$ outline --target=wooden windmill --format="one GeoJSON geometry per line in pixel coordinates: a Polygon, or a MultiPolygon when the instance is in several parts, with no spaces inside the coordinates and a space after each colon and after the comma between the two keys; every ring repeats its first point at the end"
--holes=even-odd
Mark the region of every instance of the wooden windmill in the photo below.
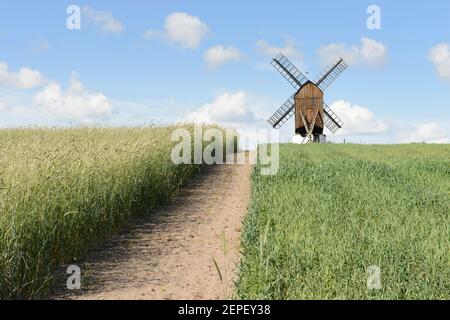
{"type": "Polygon", "coordinates": [[[288,81],[296,90],[294,94],[268,119],[268,123],[272,125],[275,129],[279,128],[291,118],[295,113],[295,133],[299,134],[309,142],[325,142],[326,138],[323,133],[325,125],[332,133],[336,133],[343,125],[342,120],[324,103],[323,94],[324,91],[349,65],[341,58],[324,70],[315,82],[308,80],[281,52],[277,57],[273,59],[272,64],[288,81]]]}

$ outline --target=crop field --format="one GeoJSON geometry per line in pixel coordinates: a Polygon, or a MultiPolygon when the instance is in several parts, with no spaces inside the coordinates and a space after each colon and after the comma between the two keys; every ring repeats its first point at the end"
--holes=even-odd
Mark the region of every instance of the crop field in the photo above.
{"type": "MultiPolygon", "coordinates": [[[[0,129],[0,298],[30,298],[45,292],[52,282],[52,270],[61,263],[67,263],[82,256],[88,249],[117,231],[131,216],[148,213],[151,209],[169,199],[195,170],[199,170],[199,165],[174,165],[170,157],[172,145],[171,134],[176,127],[170,127],[52,129],[0,129]]],[[[194,127],[185,127],[190,131],[194,127]]]]}
{"type": "Polygon", "coordinates": [[[253,299],[450,299],[450,145],[425,145],[419,144],[382,146],[328,145],[281,145],[280,150],[280,172],[274,176],[259,176],[255,167],[252,176],[252,196],[242,238],[243,253],[236,292],[238,298],[253,299]],[[368,289],[367,282],[371,265],[379,267],[381,277],[381,287],[368,289]]]}

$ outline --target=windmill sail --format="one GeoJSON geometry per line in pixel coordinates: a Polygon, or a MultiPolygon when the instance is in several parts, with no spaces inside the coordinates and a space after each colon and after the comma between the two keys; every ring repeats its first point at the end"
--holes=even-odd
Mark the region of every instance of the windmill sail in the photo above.
{"type": "Polygon", "coordinates": [[[324,69],[324,71],[320,74],[319,78],[316,82],[316,85],[323,91],[334,82],[334,81],[348,66],[347,62],[341,58],[333,64],[324,69]]]}
{"type": "Polygon", "coordinates": [[[271,64],[284,76],[293,87],[297,90],[304,84],[308,81],[308,80],[281,52],[277,57],[273,59],[271,64]]]}
{"type": "Polygon", "coordinates": [[[324,114],[324,123],[327,128],[334,134],[342,127],[344,123],[343,122],[324,102],[323,108],[324,114]]]}
{"type": "Polygon", "coordinates": [[[295,105],[295,101],[294,96],[296,95],[292,95],[267,121],[273,128],[278,129],[294,115],[295,111],[294,109],[295,105]]]}

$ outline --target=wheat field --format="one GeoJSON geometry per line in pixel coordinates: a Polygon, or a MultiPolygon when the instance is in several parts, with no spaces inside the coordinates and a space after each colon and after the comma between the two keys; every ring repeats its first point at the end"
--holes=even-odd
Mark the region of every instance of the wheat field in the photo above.
{"type": "Polygon", "coordinates": [[[243,253],[236,294],[239,298],[250,299],[450,299],[450,145],[423,145],[419,144],[382,146],[344,145],[327,144],[323,145],[281,145],[280,150],[280,170],[276,176],[260,176],[256,166],[252,175],[252,196],[243,234],[242,247],[243,253]],[[379,268],[380,287],[371,287],[367,284],[372,267],[379,268]]]}
{"type": "MultiPolygon", "coordinates": [[[[58,264],[74,261],[84,255],[87,250],[116,232],[134,215],[149,213],[154,208],[170,198],[191,175],[199,169],[201,165],[173,165],[170,156],[171,147],[176,143],[171,142],[171,134],[177,126],[167,127],[35,129],[0,129],[0,298],[32,298],[44,293],[52,286],[52,272],[58,264]]],[[[192,132],[193,126],[183,126],[192,132]]]]}

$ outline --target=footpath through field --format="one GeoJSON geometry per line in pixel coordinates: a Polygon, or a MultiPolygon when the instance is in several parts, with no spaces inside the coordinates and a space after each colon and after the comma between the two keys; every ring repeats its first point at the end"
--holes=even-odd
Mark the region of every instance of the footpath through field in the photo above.
{"type": "Polygon", "coordinates": [[[233,291],[233,282],[237,266],[242,220],[245,214],[250,192],[249,178],[251,165],[223,165],[209,166],[200,174],[196,175],[172,202],[146,218],[134,221],[128,229],[94,250],[81,266],[82,278],[82,291],[63,296],[69,299],[221,299],[229,297],[233,291]]]}

